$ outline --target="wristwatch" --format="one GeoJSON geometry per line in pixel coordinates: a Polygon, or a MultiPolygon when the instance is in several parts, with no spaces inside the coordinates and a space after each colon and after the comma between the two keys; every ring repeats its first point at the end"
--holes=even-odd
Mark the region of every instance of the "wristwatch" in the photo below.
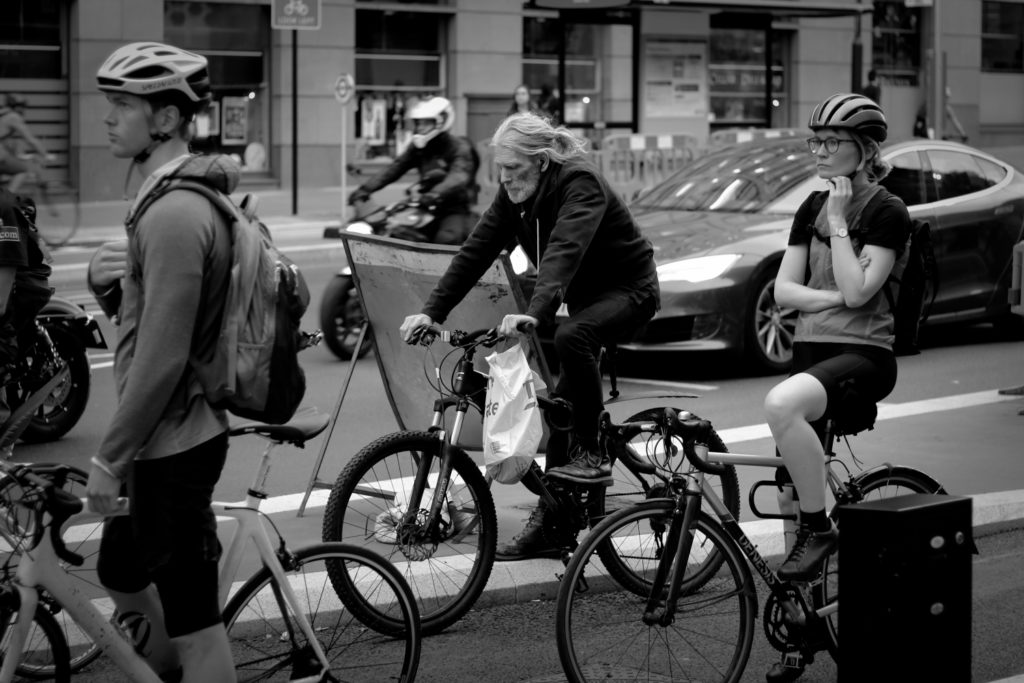
{"type": "Polygon", "coordinates": [[[830,234],[831,237],[835,237],[844,238],[848,237],[848,232],[847,228],[843,227],[830,234]]]}

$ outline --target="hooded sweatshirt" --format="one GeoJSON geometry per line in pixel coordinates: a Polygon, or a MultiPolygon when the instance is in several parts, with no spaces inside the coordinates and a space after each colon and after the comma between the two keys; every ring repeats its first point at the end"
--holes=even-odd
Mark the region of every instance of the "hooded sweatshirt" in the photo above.
{"type": "MultiPolygon", "coordinates": [[[[98,452],[117,475],[124,477],[135,459],[154,459],[184,452],[217,436],[228,429],[227,414],[210,406],[189,363],[189,357],[215,342],[226,294],[231,256],[230,237],[225,219],[207,199],[189,190],[176,190],[159,197],[140,216],[134,216],[137,202],[129,216],[127,270],[119,285],[97,297],[103,311],[116,320],[117,332],[114,372],[119,404],[98,452]]],[[[230,195],[238,184],[239,167],[226,156],[194,156],[181,158],[154,173],[195,179],[230,195]]],[[[155,183],[145,182],[142,189],[149,192],[155,183]]]]}

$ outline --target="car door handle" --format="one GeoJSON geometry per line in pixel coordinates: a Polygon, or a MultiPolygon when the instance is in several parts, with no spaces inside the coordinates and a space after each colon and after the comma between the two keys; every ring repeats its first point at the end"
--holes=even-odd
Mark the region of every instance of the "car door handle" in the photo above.
{"type": "Polygon", "coordinates": [[[1013,205],[1004,205],[998,207],[994,210],[994,214],[997,216],[1005,215],[1013,212],[1013,205]]]}

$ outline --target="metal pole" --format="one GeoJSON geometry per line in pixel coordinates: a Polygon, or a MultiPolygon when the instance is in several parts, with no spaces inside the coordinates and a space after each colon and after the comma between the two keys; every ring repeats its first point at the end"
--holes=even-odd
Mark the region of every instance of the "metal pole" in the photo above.
{"type": "Polygon", "coordinates": [[[293,29],[291,64],[292,96],[292,188],[292,215],[298,215],[298,143],[297,139],[298,131],[298,94],[297,81],[298,77],[297,60],[298,53],[297,40],[298,31],[293,29]]]}
{"type": "Polygon", "coordinates": [[[943,140],[945,129],[945,94],[943,89],[945,84],[944,71],[944,61],[942,55],[942,26],[940,9],[942,0],[935,0],[932,6],[933,58],[932,64],[933,70],[932,89],[933,97],[932,118],[934,129],[934,138],[943,140]]]}
{"type": "Polygon", "coordinates": [[[348,107],[347,103],[341,104],[341,134],[340,157],[340,208],[339,219],[343,225],[345,218],[345,211],[347,194],[347,129],[348,107]]]}

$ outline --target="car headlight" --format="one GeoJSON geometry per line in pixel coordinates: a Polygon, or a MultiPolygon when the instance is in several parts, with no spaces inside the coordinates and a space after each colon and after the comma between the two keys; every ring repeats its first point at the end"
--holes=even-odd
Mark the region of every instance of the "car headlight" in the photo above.
{"type": "Polygon", "coordinates": [[[680,260],[658,266],[657,273],[660,281],[665,282],[676,281],[701,282],[713,279],[725,273],[742,256],[738,254],[721,254],[680,260]]]}

